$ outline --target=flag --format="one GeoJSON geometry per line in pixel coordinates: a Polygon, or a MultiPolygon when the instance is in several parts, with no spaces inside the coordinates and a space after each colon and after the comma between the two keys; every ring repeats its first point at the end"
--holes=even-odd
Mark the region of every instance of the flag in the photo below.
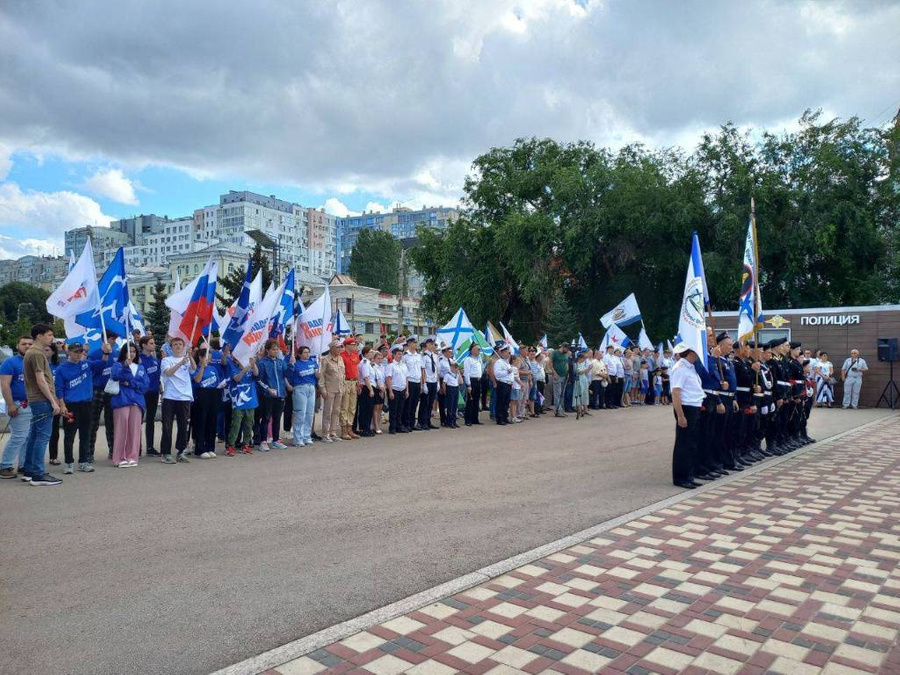
{"type": "Polygon", "coordinates": [[[128,311],[129,336],[133,330],[139,330],[139,336],[142,337],[146,335],[146,331],[143,319],[139,312],[130,299],[129,298],[128,311]]]}
{"type": "Polygon", "coordinates": [[[79,313],[92,310],[100,305],[100,297],[93,257],[91,242],[88,238],[83,253],[76,263],[74,259],[74,252],[70,252],[70,260],[68,274],[57,289],[47,298],[46,305],[48,313],[63,319],[67,338],[84,334],[84,328],[74,320],[79,313]]]}
{"type": "Polygon", "coordinates": [[[502,322],[500,322],[501,327],[503,331],[503,339],[505,343],[509,346],[512,353],[517,355],[521,352],[519,346],[513,338],[508,330],[502,322]]]}
{"type": "Polygon", "coordinates": [[[341,309],[338,309],[334,321],[333,334],[339,336],[348,335],[351,333],[351,329],[341,309]]]}
{"type": "Polygon", "coordinates": [[[473,330],[471,334],[459,343],[454,350],[454,359],[459,362],[467,356],[472,346],[476,344],[480,346],[483,355],[488,355],[493,352],[484,338],[483,334],[479,331],[473,330]]]}
{"type": "Polygon", "coordinates": [[[642,350],[647,349],[653,351],[653,344],[650,340],[642,322],[642,326],[639,334],[638,341],[638,345],[642,350]]]}
{"type": "Polygon", "coordinates": [[[548,337],[546,333],[547,332],[545,332],[539,341],[539,345],[542,349],[547,350],[549,349],[548,342],[548,337]]]}
{"type": "Polygon", "coordinates": [[[628,346],[631,342],[627,335],[617,325],[612,324],[608,329],[600,345],[600,350],[605,351],[609,345],[610,346],[623,349],[628,346]]]}
{"type": "Polygon", "coordinates": [[[328,350],[333,334],[331,303],[329,288],[326,284],[323,294],[301,313],[297,320],[297,346],[308,346],[312,354],[317,356],[328,350]]]}
{"type": "Polygon", "coordinates": [[[577,342],[578,347],[579,351],[586,351],[588,348],[586,341],[585,341],[581,332],[579,332],[577,342]]]}
{"type": "Polygon", "coordinates": [[[271,284],[261,302],[245,324],[243,333],[232,353],[235,359],[244,366],[249,365],[249,359],[257,354],[268,338],[271,318],[278,310],[278,304],[283,294],[284,284],[276,290],[271,284]]]}
{"type": "Polygon", "coordinates": [[[600,321],[603,326],[608,329],[611,325],[626,326],[641,320],[641,315],[635,295],[633,292],[613,309],[601,317],[600,321]]]}
{"type": "Polygon", "coordinates": [[[182,290],[168,297],[165,302],[167,307],[181,315],[181,319],[178,328],[181,335],[185,337],[188,344],[192,345],[203,333],[211,323],[214,310],[217,269],[217,262],[211,256],[200,274],[182,290]]]}
{"type": "Polygon", "coordinates": [[[476,331],[462,307],[461,306],[448,323],[436,330],[436,335],[446,344],[453,348],[454,353],[464,341],[469,340],[476,331]]]}
{"type": "Polygon", "coordinates": [[[99,329],[102,335],[104,329],[108,333],[112,332],[121,337],[128,335],[127,320],[127,310],[129,301],[123,249],[119,248],[109,266],[98,283],[99,301],[91,308],[79,313],[75,317],[75,321],[83,327],[99,329]]]}
{"type": "Polygon", "coordinates": [[[674,346],[671,340],[667,340],[666,343],[667,348],[670,352],[673,351],[674,351],[674,346]]]}
{"type": "Polygon", "coordinates": [[[255,307],[261,299],[262,287],[262,278],[260,272],[254,280],[252,266],[252,257],[247,264],[244,282],[237,298],[232,305],[226,312],[228,316],[223,318],[227,318],[227,324],[220,331],[223,343],[230,345],[232,351],[243,333],[243,327],[255,307]],[[254,299],[254,290],[256,294],[254,299]]]}
{"type": "Polygon", "coordinates": [[[484,333],[485,342],[489,345],[487,352],[487,356],[493,354],[493,347],[498,342],[506,342],[498,329],[488,320],[484,333]]]}
{"type": "Polygon", "coordinates": [[[281,287],[279,297],[270,321],[269,338],[278,339],[280,346],[285,347],[283,338],[288,324],[294,317],[295,291],[295,275],[294,268],[291,268],[281,287]]]}
{"type": "Polygon", "coordinates": [[[692,249],[688,267],[679,317],[678,330],[678,341],[696,353],[700,362],[707,368],[707,352],[706,323],[704,310],[708,303],[708,298],[705,290],[706,286],[704,281],[702,260],[697,233],[695,231],[692,238],[692,249]]]}
{"type": "Polygon", "coordinates": [[[756,233],[755,204],[751,199],[751,213],[745,246],[738,315],[739,319],[738,332],[739,340],[743,341],[751,339],[757,331],[763,327],[763,317],[761,297],[759,289],[758,246],[756,233]]]}

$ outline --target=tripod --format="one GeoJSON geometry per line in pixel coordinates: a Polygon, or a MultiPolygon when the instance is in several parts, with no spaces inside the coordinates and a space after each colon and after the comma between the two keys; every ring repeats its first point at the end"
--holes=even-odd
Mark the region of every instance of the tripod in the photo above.
{"type": "Polygon", "coordinates": [[[890,361],[890,377],[888,382],[885,386],[875,407],[879,407],[883,400],[891,410],[895,410],[900,404],[900,389],[894,379],[894,372],[893,370],[894,362],[890,361]]]}

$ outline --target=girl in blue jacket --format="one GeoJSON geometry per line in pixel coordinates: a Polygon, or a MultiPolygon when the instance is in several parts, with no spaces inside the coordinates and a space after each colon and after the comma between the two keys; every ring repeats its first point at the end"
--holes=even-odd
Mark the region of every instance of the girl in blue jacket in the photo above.
{"type": "Polygon", "coordinates": [[[121,348],[117,361],[112,367],[110,379],[119,383],[119,393],[112,395],[111,405],[113,409],[114,433],[113,464],[120,468],[137,466],[141,443],[141,425],[145,402],[145,393],[149,386],[149,379],[146,371],[140,360],[136,347],[132,342],[121,348]]]}

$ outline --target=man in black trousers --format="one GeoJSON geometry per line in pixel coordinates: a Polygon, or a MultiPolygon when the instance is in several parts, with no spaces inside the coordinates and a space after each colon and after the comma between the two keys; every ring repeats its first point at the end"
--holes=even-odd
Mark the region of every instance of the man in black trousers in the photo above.
{"type": "Polygon", "coordinates": [[[700,377],[694,367],[698,356],[681,342],[673,351],[681,357],[672,369],[671,382],[673,401],[673,409],[676,420],[676,435],[673,453],[673,484],[686,489],[693,489],[700,486],[694,480],[693,470],[696,464],[696,457],[700,427],[701,407],[705,397],[700,377]]]}

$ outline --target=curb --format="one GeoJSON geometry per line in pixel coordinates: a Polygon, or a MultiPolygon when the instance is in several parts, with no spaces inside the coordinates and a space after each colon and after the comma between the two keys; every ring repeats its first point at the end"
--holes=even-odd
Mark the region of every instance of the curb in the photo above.
{"type": "Polygon", "coordinates": [[[889,415],[842,432],[783,456],[773,458],[760,465],[729,476],[694,490],[687,490],[580,531],[482,568],[340,623],[214,672],[210,675],[254,675],[286,663],[373,626],[416,610],[483,583],[523,566],[595,537],[604,532],[636,519],[705,493],[714,491],[805,455],[810,451],[824,447],[847,436],[890,421],[896,416],[889,415]]]}

